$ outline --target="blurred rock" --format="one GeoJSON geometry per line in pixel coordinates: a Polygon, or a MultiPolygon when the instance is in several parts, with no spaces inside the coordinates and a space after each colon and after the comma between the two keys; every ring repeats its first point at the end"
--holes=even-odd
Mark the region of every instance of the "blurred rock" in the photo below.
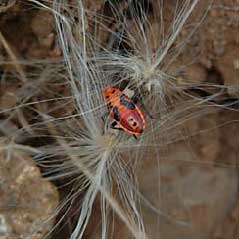
{"type": "Polygon", "coordinates": [[[0,193],[1,197],[0,206],[0,239],[23,239],[27,238],[42,239],[52,228],[54,224],[54,213],[58,203],[58,194],[55,187],[45,179],[42,178],[39,170],[30,157],[20,151],[15,150],[9,145],[8,150],[1,150],[0,155],[0,193]]]}
{"type": "Polygon", "coordinates": [[[17,103],[17,92],[18,88],[17,84],[11,84],[13,85],[9,85],[1,88],[3,89],[0,92],[0,110],[6,110],[15,107],[17,103]]]}
{"type": "MultiPolygon", "coordinates": [[[[238,66],[239,56],[239,41],[238,44],[237,48],[233,47],[232,48],[227,50],[227,51],[224,55],[224,57],[220,58],[219,59],[215,61],[215,65],[222,75],[224,80],[224,85],[229,88],[227,89],[228,93],[233,96],[239,98],[239,70],[238,66]]],[[[238,16],[238,21],[239,19],[239,14],[238,16]]],[[[238,29],[239,31],[239,26],[238,29]]]]}
{"type": "MultiPolygon", "coordinates": [[[[220,72],[223,78],[224,85],[228,87],[233,86],[235,87],[239,85],[239,77],[238,64],[237,64],[239,57],[239,38],[237,32],[239,32],[239,16],[238,1],[230,0],[223,0],[217,1],[213,1],[205,18],[192,38],[194,39],[194,44],[189,43],[186,48],[187,50],[183,52],[183,58],[194,60],[197,55],[197,62],[199,62],[208,69],[212,69],[213,68],[220,72]]],[[[197,10],[199,12],[206,9],[208,5],[209,1],[201,1],[197,10]]],[[[235,92],[229,90],[229,94],[235,96],[235,92]]],[[[190,20],[195,21],[194,16],[190,20]]],[[[236,94],[238,97],[238,87],[236,94]]],[[[184,34],[188,34],[187,30],[184,34]]]]}
{"type": "Polygon", "coordinates": [[[0,13],[3,12],[7,11],[7,10],[13,6],[16,2],[16,0],[1,0],[0,5],[0,13]]]}
{"type": "Polygon", "coordinates": [[[94,2],[92,5],[92,0],[84,0],[83,3],[84,3],[84,7],[88,10],[94,12],[99,11],[104,6],[105,2],[104,0],[94,0],[94,2]]]}
{"type": "Polygon", "coordinates": [[[238,228],[239,222],[239,205],[237,201],[237,203],[231,211],[217,227],[216,227],[214,232],[213,233],[213,237],[218,238],[232,239],[233,238],[239,238],[239,226],[238,228]]]}
{"type": "Polygon", "coordinates": [[[34,16],[32,19],[31,24],[32,25],[30,25],[33,32],[38,38],[40,40],[45,38],[51,33],[54,31],[54,20],[53,16],[49,11],[39,10],[34,16]],[[42,22],[41,23],[41,24],[38,23],[42,22]]]}
{"type": "Polygon", "coordinates": [[[220,235],[220,238],[236,239],[239,231],[237,223],[239,219],[238,208],[238,173],[236,167],[239,151],[237,135],[233,136],[233,132],[238,132],[238,122],[229,122],[228,119],[237,119],[237,113],[223,111],[194,119],[189,123],[186,131],[185,140],[170,145],[166,151],[156,149],[151,151],[145,159],[139,162],[139,171],[137,171],[139,182],[140,191],[147,200],[142,200],[144,218],[147,226],[147,230],[150,238],[158,239],[159,235],[163,238],[167,239],[190,238],[197,238],[203,236],[209,238],[214,235],[220,235]],[[219,228],[225,221],[224,230],[219,228]]]}

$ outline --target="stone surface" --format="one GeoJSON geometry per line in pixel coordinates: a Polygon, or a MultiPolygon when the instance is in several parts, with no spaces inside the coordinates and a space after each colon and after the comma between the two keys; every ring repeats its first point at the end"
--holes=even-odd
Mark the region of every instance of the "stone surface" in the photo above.
{"type": "Polygon", "coordinates": [[[23,239],[28,238],[41,239],[51,230],[54,224],[54,211],[57,207],[59,198],[55,187],[45,179],[42,178],[39,170],[29,156],[19,151],[9,148],[9,150],[1,150],[0,155],[0,195],[1,199],[0,204],[0,239],[23,239]]]}

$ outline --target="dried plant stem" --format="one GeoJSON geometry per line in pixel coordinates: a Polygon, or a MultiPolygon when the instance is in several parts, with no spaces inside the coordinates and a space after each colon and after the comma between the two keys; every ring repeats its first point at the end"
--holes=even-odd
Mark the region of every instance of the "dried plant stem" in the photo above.
{"type": "Polygon", "coordinates": [[[12,64],[15,68],[17,72],[18,72],[20,76],[22,81],[24,82],[28,81],[27,80],[26,76],[22,68],[21,64],[17,63],[19,62],[17,58],[9,44],[3,35],[1,31],[0,32],[0,41],[3,46],[4,47],[12,62],[8,64],[12,64]]]}

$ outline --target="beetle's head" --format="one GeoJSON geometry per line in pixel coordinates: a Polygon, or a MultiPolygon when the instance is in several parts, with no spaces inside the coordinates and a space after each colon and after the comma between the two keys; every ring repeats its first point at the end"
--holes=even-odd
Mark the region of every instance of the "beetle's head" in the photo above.
{"type": "Polygon", "coordinates": [[[104,88],[103,92],[105,100],[107,101],[111,99],[109,98],[113,98],[111,97],[114,96],[119,95],[121,91],[118,89],[114,87],[108,87],[104,88]]]}

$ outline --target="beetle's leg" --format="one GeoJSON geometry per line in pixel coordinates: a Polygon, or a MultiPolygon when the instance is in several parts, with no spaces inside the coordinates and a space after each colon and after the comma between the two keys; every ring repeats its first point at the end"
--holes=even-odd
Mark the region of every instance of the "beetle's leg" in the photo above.
{"type": "Polygon", "coordinates": [[[117,121],[112,121],[110,125],[111,128],[114,129],[115,129],[118,124],[117,121]]]}
{"type": "Polygon", "coordinates": [[[106,117],[106,115],[102,115],[101,118],[102,122],[105,123],[106,117]]]}
{"type": "Polygon", "coordinates": [[[137,140],[139,139],[135,136],[137,135],[133,135],[136,140],[137,140]]]}
{"type": "Polygon", "coordinates": [[[152,115],[148,110],[143,101],[143,98],[141,94],[139,93],[141,92],[137,92],[137,93],[132,100],[133,100],[133,101],[136,105],[138,100],[139,102],[139,103],[144,111],[148,116],[148,117],[152,119],[156,119],[157,118],[152,116],[152,115]]]}
{"type": "Polygon", "coordinates": [[[120,128],[117,121],[113,121],[110,125],[110,128],[119,130],[123,130],[124,129],[120,128]],[[117,126],[118,126],[118,127],[117,128],[117,126]]]}
{"type": "Polygon", "coordinates": [[[155,119],[155,116],[154,118],[150,112],[149,112],[147,108],[143,102],[142,97],[140,97],[139,101],[141,106],[144,111],[148,116],[149,118],[154,119],[155,119]]]}
{"type": "Polygon", "coordinates": [[[143,102],[140,102],[142,107],[145,112],[149,117],[149,118],[154,119],[156,118],[152,116],[151,113],[149,113],[148,109],[146,107],[143,102]]]}
{"type": "Polygon", "coordinates": [[[103,122],[104,124],[106,122],[109,117],[109,112],[106,112],[101,115],[101,119],[103,122]]]}
{"type": "MultiPolygon", "coordinates": [[[[119,125],[117,121],[113,121],[110,126],[113,130],[114,129],[123,131],[123,129],[119,127],[119,125]],[[118,126],[118,127],[117,128],[117,126],[118,126]]],[[[133,136],[137,141],[138,139],[134,133],[133,136]]]]}

